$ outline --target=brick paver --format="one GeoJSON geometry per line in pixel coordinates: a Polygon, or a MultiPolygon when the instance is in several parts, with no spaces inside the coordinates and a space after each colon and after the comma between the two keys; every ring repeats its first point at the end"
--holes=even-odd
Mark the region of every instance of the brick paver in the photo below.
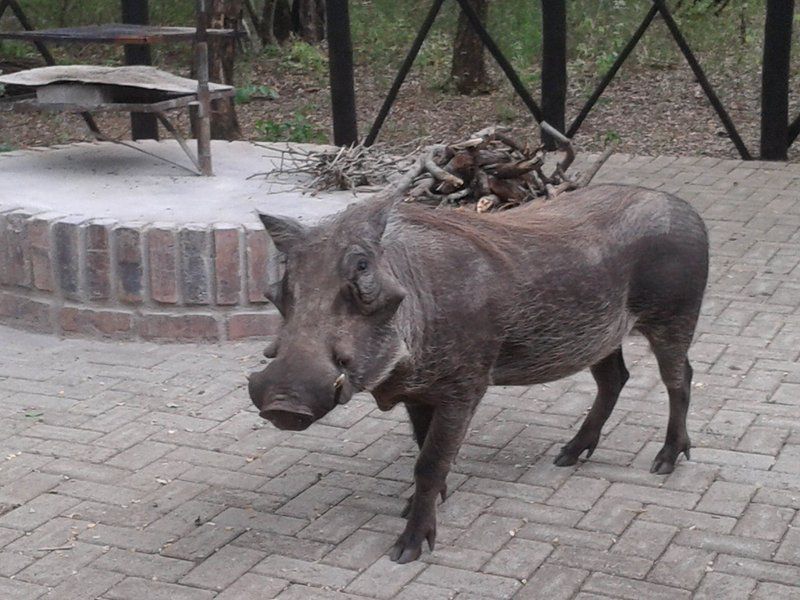
{"type": "MultiPolygon", "coordinates": [[[[633,338],[624,345],[631,376],[593,458],[566,469],[550,464],[559,447],[574,434],[593,398],[593,382],[587,373],[545,386],[492,389],[480,407],[449,482],[452,495],[439,511],[437,551],[410,565],[395,565],[384,557],[403,525],[400,513],[411,490],[414,445],[402,410],[382,414],[368,398],[358,398],[303,433],[280,432],[258,419],[246,395],[244,375],[261,363],[261,344],[167,345],[66,340],[0,328],[0,599],[257,599],[620,598],[800,598],[800,212],[800,166],[723,160],[615,155],[601,174],[601,180],[643,184],[675,192],[695,204],[705,216],[713,243],[710,285],[692,355],[696,375],[689,424],[694,446],[691,462],[681,459],[671,476],[650,475],[647,468],[665,433],[667,402],[654,362],[642,339],[633,338]]],[[[220,284],[220,295],[236,292],[220,284]]]]}

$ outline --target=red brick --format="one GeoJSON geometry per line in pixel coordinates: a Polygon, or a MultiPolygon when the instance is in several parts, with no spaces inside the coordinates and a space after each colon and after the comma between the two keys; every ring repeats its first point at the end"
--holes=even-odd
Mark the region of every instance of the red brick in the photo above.
{"type": "Polygon", "coordinates": [[[59,312],[58,319],[61,330],[65,333],[75,333],[94,336],[127,337],[133,332],[133,318],[132,314],[119,311],[99,310],[68,307],[62,307],[59,312]]]}
{"type": "Polygon", "coordinates": [[[213,231],[216,296],[217,305],[232,305],[239,303],[241,288],[239,239],[240,229],[235,225],[216,225],[213,231]]]}
{"type": "Polygon", "coordinates": [[[115,284],[117,297],[121,302],[136,304],[141,303],[143,299],[143,273],[141,239],[141,233],[138,228],[126,226],[114,228],[113,232],[115,252],[116,274],[115,284]]]}
{"type": "Polygon", "coordinates": [[[250,303],[263,303],[267,302],[265,295],[267,288],[267,284],[269,268],[269,245],[266,233],[263,228],[252,228],[248,227],[245,233],[246,239],[247,277],[248,299],[250,303]]]}
{"type": "Polygon", "coordinates": [[[80,237],[81,223],[85,220],[81,217],[67,217],[58,221],[53,225],[54,247],[54,268],[59,289],[65,298],[75,300],[81,300],[80,271],[80,237]]]}
{"type": "Polygon", "coordinates": [[[111,265],[110,250],[109,227],[114,221],[97,219],[88,224],[85,235],[86,253],[86,282],[88,298],[92,300],[104,300],[109,298],[111,294],[111,265]]]}
{"type": "Polygon", "coordinates": [[[281,316],[274,310],[264,310],[259,312],[251,312],[234,314],[228,317],[227,322],[228,339],[232,340],[245,338],[258,337],[265,337],[275,335],[279,330],[281,323],[281,316]]]}
{"type": "Polygon", "coordinates": [[[205,305],[211,303],[211,276],[210,269],[211,257],[210,238],[209,233],[203,225],[187,225],[179,232],[181,263],[181,286],[184,303],[188,305],[205,305]]]}
{"type": "Polygon", "coordinates": [[[51,308],[50,303],[33,300],[22,295],[8,292],[0,292],[0,319],[6,324],[23,327],[34,331],[48,333],[53,331],[51,319],[51,308]]]}
{"type": "Polygon", "coordinates": [[[156,224],[147,231],[147,241],[149,261],[150,293],[152,299],[158,302],[168,304],[175,304],[179,301],[178,286],[177,232],[169,225],[156,224]]]}
{"type": "Polygon", "coordinates": [[[214,341],[219,339],[219,330],[218,323],[212,315],[204,314],[169,315],[164,314],[144,314],[139,323],[139,331],[142,338],[152,340],[174,341],[178,340],[185,341],[214,341]]]}
{"type": "Polygon", "coordinates": [[[51,221],[52,215],[39,215],[31,219],[28,223],[27,233],[28,239],[32,272],[33,286],[37,289],[45,291],[53,291],[55,287],[54,283],[50,235],[51,221]]]}
{"type": "Polygon", "coordinates": [[[27,237],[27,222],[31,215],[23,211],[14,211],[0,215],[0,283],[8,285],[31,287],[32,280],[30,262],[29,243],[27,237]]]}

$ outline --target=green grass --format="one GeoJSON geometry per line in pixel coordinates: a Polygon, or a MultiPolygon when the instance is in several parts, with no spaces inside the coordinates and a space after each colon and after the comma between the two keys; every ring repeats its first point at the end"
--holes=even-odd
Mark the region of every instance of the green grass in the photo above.
{"type": "MultiPolygon", "coordinates": [[[[676,16],[691,46],[711,63],[727,59],[748,60],[758,57],[763,31],[764,0],[740,0],[729,4],[720,16],[715,16],[713,0],[685,1],[676,16]]],[[[602,71],[610,65],[619,49],[628,39],[648,9],[651,0],[569,0],[568,5],[569,58],[582,69],[602,71]]],[[[350,4],[353,38],[357,62],[362,64],[399,66],[430,7],[432,0],[353,0],[350,4]]],[[[519,71],[530,76],[537,71],[541,52],[541,3],[528,0],[491,0],[488,27],[499,46],[519,71]]],[[[24,7],[37,28],[120,21],[120,3],[97,0],[27,0],[24,7]]],[[[446,75],[451,53],[451,42],[459,11],[456,1],[450,0],[444,5],[422,50],[416,66],[426,76],[436,79],[446,75]]],[[[651,27],[633,57],[633,62],[674,62],[679,59],[675,46],[662,25],[651,27]]],[[[319,48],[295,41],[279,51],[287,68],[322,73],[326,66],[326,58],[319,48]]],[[[149,4],[152,24],[190,25],[194,23],[194,1],[151,0],[149,4]]],[[[28,50],[4,44],[0,48],[0,57],[28,50]]]]}
{"type": "MultiPolygon", "coordinates": [[[[709,76],[747,69],[757,69],[760,61],[765,8],[763,0],[741,0],[730,3],[720,16],[714,16],[713,0],[684,0],[681,10],[673,12],[682,30],[709,76]]],[[[567,3],[569,72],[571,78],[578,76],[588,87],[609,68],[648,10],[651,0],[571,0],[567,3]]],[[[356,63],[386,88],[397,71],[431,5],[432,0],[350,0],[351,24],[356,63]]],[[[530,0],[490,0],[487,28],[524,81],[533,91],[539,87],[542,37],[541,3],[530,0]]],[[[276,65],[276,76],[303,74],[320,86],[327,85],[327,57],[323,45],[316,46],[295,40],[281,47],[272,47],[242,55],[236,69],[244,84],[237,94],[237,103],[249,102],[253,97],[268,95],[260,90],[261,82],[247,80],[249,65],[270,58],[276,65]]],[[[453,37],[460,9],[454,0],[447,0],[416,60],[412,74],[434,92],[445,94],[454,93],[450,78],[453,37]]],[[[96,0],[27,0],[25,7],[37,27],[119,21],[119,3],[96,0]]],[[[673,68],[686,64],[665,26],[657,19],[623,68],[673,68]]],[[[151,22],[155,24],[189,25],[194,23],[194,1],[150,0],[151,22]]],[[[156,62],[165,68],[178,64],[185,67],[189,56],[175,54],[178,47],[156,46],[156,62]]],[[[4,43],[0,45],[0,58],[37,55],[31,45],[4,43]]],[[[263,126],[273,134],[279,129],[303,132],[300,121],[286,127],[286,122],[263,126]]],[[[793,70],[800,68],[800,43],[793,47],[793,70]]],[[[75,47],[54,48],[69,58],[75,47]]],[[[109,60],[118,61],[120,51],[112,49],[108,51],[109,60]]],[[[669,5],[674,7],[677,0],[670,0],[669,5]]],[[[487,53],[487,62],[494,63],[487,53]]]]}
{"type": "Polygon", "coordinates": [[[278,94],[276,90],[266,85],[259,85],[249,84],[247,85],[236,87],[235,98],[235,104],[245,104],[251,102],[255,99],[263,99],[274,100],[278,98],[278,94]]]}
{"type": "MultiPolygon", "coordinates": [[[[121,5],[119,1],[97,0],[25,0],[21,5],[36,28],[54,27],[104,23],[121,21],[121,5]]],[[[178,25],[190,25],[195,23],[194,8],[196,3],[192,0],[176,1],[160,0],[149,0],[150,21],[155,24],[178,25]]]]}
{"type": "Polygon", "coordinates": [[[293,70],[320,75],[324,75],[327,71],[327,56],[318,48],[305,42],[298,40],[294,40],[285,50],[282,54],[282,61],[284,65],[293,70]]]}
{"type": "Polygon", "coordinates": [[[240,62],[237,66],[237,70],[241,73],[247,73],[248,65],[260,60],[267,59],[274,61],[277,74],[301,74],[305,77],[311,78],[321,85],[327,81],[328,73],[328,60],[326,52],[322,48],[297,39],[293,39],[288,43],[282,46],[269,46],[264,48],[259,52],[250,52],[240,57],[240,62]]]}
{"type": "Polygon", "coordinates": [[[11,40],[0,41],[0,57],[11,60],[18,59],[25,59],[39,56],[38,52],[33,45],[22,42],[19,42],[11,40]]]}
{"type": "MultiPolygon", "coordinates": [[[[756,0],[733,2],[719,16],[715,16],[712,0],[702,0],[696,3],[686,0],[683,7],[673,13],[685,36],[707,70],[712,72],[732,63],[754,66],[759,63],[763,33],[764,3],[756,0]]],[[[650,0],[571,0],[567,5],[568,52],[571,72],[598,76],[607,71],[642,20],[650,5],[650,0]]],[[[388,64],[391,68],[380,77],[391,78],[407,52],[431,4],[430,0],[410,0],[401,3],[393,0],[351,2],[352,31],[357,63],[381,67],[388,64]]],[[[540,3],[529,0],[491,0],[487,29],[525,82],[534,85],[539,81],[542,36],[540,3]]],[[[447,2],[438,17],[415,63],[414,71],[434,89],[445,92],[450,89],[445,82],[449,76],[453,34],[458,16],[456,2],[447,2]]],[[[665,68],[683,64],[684,60],[665,26],[656,19],[629,60],[628,65],[665,68]]]]}
{"type": "Polygon", "coordinates": [[[289,121],[277,121],[269,119],[258,119],[254,125],[260,141],[271,142],[319,143],[327,142],[326,133],[312,125],[303,113],[295,113],[289,121]]]}
{"type": "Polygon", "coordinates": [[[517,112],[514,106],[506,103],[497,104],[495,118],[500,124],[509,125],[515,121],[517,117],[517,112]]]}

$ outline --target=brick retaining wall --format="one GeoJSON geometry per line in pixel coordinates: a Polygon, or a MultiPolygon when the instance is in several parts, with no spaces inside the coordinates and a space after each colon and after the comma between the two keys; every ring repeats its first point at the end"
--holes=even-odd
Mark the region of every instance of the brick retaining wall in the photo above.
{"type": "Polygon", "coordinates": [[[0,322],[46,333],[126,339],[212,341],[274,335],[281,317],[264,296],[268,273],[275,275],[274,249],[259,225],[228,224],[120,223],[107,219],[94,219],[17,209],[0,210],[0,322]]]}

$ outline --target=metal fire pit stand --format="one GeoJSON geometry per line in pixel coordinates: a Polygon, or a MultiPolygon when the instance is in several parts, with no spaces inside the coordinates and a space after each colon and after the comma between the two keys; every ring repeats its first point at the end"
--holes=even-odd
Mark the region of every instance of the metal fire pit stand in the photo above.
{"type": "MultiPolygon", "coordinates": [[[[208,38],[236,36],[236,31],[228,29],[206,29],[207,18],[205,0],[198,0],[198,27],[164,27],[144,25],[126,25],[114,24],[94,26],[26,31],[0,32],[0,39],[11,39],[31,42],[40,47],[46,42],[59,44],[72,43],[98,43],[122,45],[131,44],[149,45],[159,43],[182,42],[195,42],[195,58],[198,86],[196,93],[151,103],[109,103],[96,106],[82,106],[75,104],[43,104],[29,98],[8,103],[7,108],[11,110],[28,111],[72,112],[86,115],[97,112],[111,112],[154,113],[164,126],[176,139],[201,174],[208,176],[213,175],[210,150],[210,127],[211,101],[233,95],[233,90],[210,92],[208,85],[208,38]],[[167,118],[166,111],[189,106],[198,106],[197,157],[192,154],[187,144],[167,118]]],[[[98,140],[118,142],[138,150],[136,146],[106,137],[90,119],[86,119],[89,129],[98,140]]]]}
{"type": "MultiPolygon", "coordinates": [[[[148,103],[133,102],[127,103],[123,102],[105,103],[91,106],[74,103],[41,103],[34,97],[26,97],[12,101],[0,102],[0,111],[31,112],[48,112],[85,114],[122,112],[154,114],[168,132],[173,136],[198,172],[203,175],[212,175],[210,155],[210,135],[208,135],[207,150],[203,152],[202,128],[199,129],[197,142],[198,148],[196,153],[192,151],[187,141],[180,133],[167,116],[167,111],[200,105],[197,94],[189,94],[148,103]]],[[[147,151],[134,144],[105,135],[99,128],[95,121],[87,119],[87,126],[91,133],[97,140],[117,143],[182,168],[188,168],[170,160],[147,151]]],[[[207,102],[231,96],[235,93],[233,89],[207,92],[207,102]]]]}

